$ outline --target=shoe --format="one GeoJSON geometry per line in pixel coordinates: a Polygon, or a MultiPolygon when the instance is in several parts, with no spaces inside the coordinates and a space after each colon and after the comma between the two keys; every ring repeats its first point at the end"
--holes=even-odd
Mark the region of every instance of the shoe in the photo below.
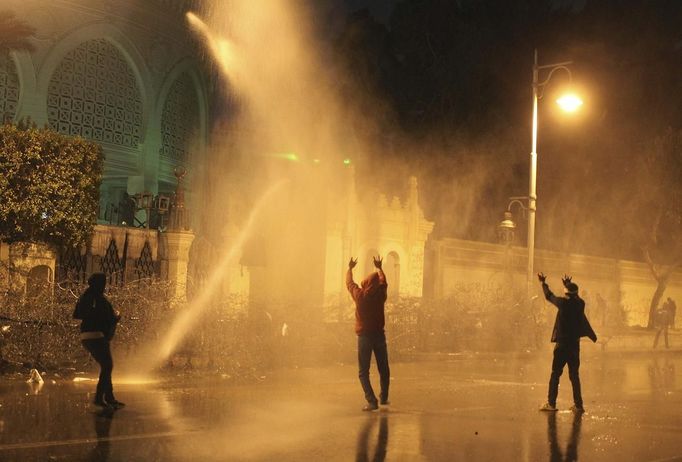
{"type": "Polygon", "coordinates": [[[365,411],[374,411],[378,409],[378,404],[375,400],[374,402],[371,402],[364,406],[362,410],[365,411]]]}
{"type": "Polygon", "coordinates": [[[387,399],[383,399],[381,400],[380,401],[380,405],[385,406],[390,405],[390,401],[387,399]]]}
{"type": "Polygon", "coordinates": [[[548,403],[546,403],[541,407],[540,407],[539,411],[553,412],[557,411],[557,410],[556,406],[554,406],[548,403]]]}
{"type": "Polygon", "coordinates": [[[584,413],[585,411],[585,410],[582,406],[573,405],[570,409],[571,411],[577,414],[580,413],[584,413]]]}
{"type": "Polygon", "coordinates": [[[110,401],[112,402],[107,402],[107,405],[114,409],[119,409],[125,406],[125,403],[115,400],[110,401]]]}
{"type": "Polygon", "coordinates": [[[95,399],[93,402],[94,405],[97,406],[103,407],[107,407],[109,405],[102,399],[95,399]]]}

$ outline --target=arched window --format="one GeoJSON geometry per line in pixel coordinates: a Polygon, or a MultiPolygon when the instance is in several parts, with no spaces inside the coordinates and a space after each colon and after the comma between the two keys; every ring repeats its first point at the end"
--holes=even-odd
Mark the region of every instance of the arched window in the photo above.
{"type": "Polygon", "coordinates": [[[189,74],[183,73],[176,81],[171,88],[166,99],[163,110],[161,123],[162,137],[161,156],[173,164],[184,164],[187,160],[191,144],[199,132],[199,107],[195,87],[189,74]]]}
{"type": "Polygon", "coordinates": [[[20,85],[18,76],[15,64],[8,54],[0,54],[0,114],[1,118],[0,123],[14,119],[16,115],[18,106],[20,85]]]}
{"type": "Polygon", "coordinates": [[[67,54],[54,72],[48,87],[48,120],[53,129],[67,135],[77,135],[96,141],[128,147],[136,148],[141,139],[142,123],[142,99],[134,74],[122,53],[113,45],[105,39],[95,39],[83,43],[67,54]]]}

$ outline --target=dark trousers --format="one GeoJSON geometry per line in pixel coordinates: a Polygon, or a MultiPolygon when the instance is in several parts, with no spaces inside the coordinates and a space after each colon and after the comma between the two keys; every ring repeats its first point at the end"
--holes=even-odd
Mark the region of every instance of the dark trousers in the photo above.
{"type": "Polygon", "coordinates": [[[582,407],[583,403],[581,392],[581,387],[579,375],[580,357],[580,351],[579,342],[565,344],[559,343],[555,345],[553,357],[551,377],[549,382],[548,403],[553,406],[556,406],[560,377],[563,372],[564,366],[568,364],[569,378],[572,384],[574,404],[578,407],[582,407]]]}
{"type": "Polygon", "coordinates": [[[382,402],[388,401],[388,397],[390,377],[390,371],[388,361],[387,346],[384,332],[378,332],[358,335],[358,351],[359,377],[366,399],[370,403],[376,403],[377,399],[373,389],[369,377],[369,373],[372,351],[376,359],[377,367],[379,371],[381,391],[380,397],[382,402]]]}
{"type": "Polygon", "coordinates": [[[98,338],[96,339],[90,339],[82,340],[82,344],[89,352],[95,360],[100,365],[100,371],[99,380],[97,385],[95,401],[100,402],[104,400],[111,402],[115,401],[112,382],[113,360],[110,349],[110,345],[108,340],[104,338],[98,338]]]}
{"type": "Polygon", "coordinates": [[[665,347],[667,349],[669,348],[668,335],[668,326],[666,323],[666,325],[659,327],[658,327],[653,346],[654,350],[657,347],[661,333],[664,335],[665,347]]]}

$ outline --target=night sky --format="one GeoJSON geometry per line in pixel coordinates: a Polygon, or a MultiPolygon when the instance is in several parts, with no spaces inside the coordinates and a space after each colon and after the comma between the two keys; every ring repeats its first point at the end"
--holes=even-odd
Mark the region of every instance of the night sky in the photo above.
{"type": "Polygon", "coordinates": [[[379,21],[383,23],[387,23],[394,5],[400,0],[338,0],[350,11],[356,11],[365,8],[379,21]]]}
{"type": "Polygon", "coordinates": [[[510,196],[527,195],[531,110],[531,71],[533,51],[537,47],[541,64],[570,60],[574,86],[584,93],[585,106],[576,117],[562,116],[550,102],[569,82],[561,71],[551,80],[539,109],[538,246],[563,251],[638,258],[646,235],[655,232],[647,227],[660,214],[669,218],[668,231],[680,220],[680,157],[677,145],[682,122],[681,47],[682,2],[623,2],[612,0],[531,0],[515,2],[496,0],[451,2],[404,0],[335,0],[337,20],[331,40],[336,58],[345,72],[338,74],[338,84],[347,99],[360,107],[367,118],[356,122],[354,129],[378,145],[361,166],[368,175],[382,169],[382,187],[400,192],[401,179],[407,174],[419,175],[427,217],[437,223],[434,235],[496,241],[496,228],[510,196]],[[627,239],[612,240],[614,229],[627,239]]]}

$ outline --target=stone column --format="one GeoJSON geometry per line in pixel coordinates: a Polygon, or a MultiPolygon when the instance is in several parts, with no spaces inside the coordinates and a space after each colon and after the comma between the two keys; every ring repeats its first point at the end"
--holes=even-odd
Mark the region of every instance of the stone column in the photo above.
{"type": "Polygon", "coordinates": [[[162,246],[165,251],[166,255],[164,255],[167,265],[167,279],[172,282],[172,287],[170,297],[178,302],[182,302],[186,301],[187,278],[190,248],[195,236],[191,231],[170,231],[159,234],[164,244],[162,246]]]}

